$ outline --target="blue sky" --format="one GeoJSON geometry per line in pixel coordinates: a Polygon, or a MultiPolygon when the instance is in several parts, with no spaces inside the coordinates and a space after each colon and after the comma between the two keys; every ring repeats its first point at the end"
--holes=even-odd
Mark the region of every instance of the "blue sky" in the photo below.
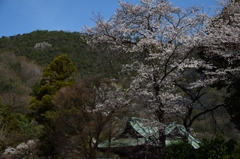
{"type": "MultiPolygon", "coordinates": [[[[106,20],[113,14],[119,6],[117,0],[0,0],[0,37],[5,36],[9,36],[26,33],[29,33],[35,30],[60,30],[73,32],[74,31],[80,32],[83,26],[87,26],[94,27],[94,22],[90,19],[93,18],[93,13],[101,13],[106,20]]],[[[218,6],[215,0],[170,0],[175,6],[179,6],[185,8],[194,5],[200,6],[204,5],[204,11],[210,14],[214,14],[210,11],[214,6],[218,6]]],[[[137,4],[139,3],[139,0],[123,0],[121,1],[137,4]]]]}

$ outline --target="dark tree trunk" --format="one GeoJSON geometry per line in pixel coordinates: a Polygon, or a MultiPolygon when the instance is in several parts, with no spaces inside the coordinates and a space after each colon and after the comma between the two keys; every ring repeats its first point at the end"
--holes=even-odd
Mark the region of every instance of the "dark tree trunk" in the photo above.
{"type": "Polygon", "coordinates": [[[159,135],[160,135],[159,140],[160,140],[159,155],[159,159],[165,159],[166,155],[166,145],[165,140],[166,142],[166,137],[165,132],[160,132],[159,135]]]}
{"type": "MultiPolygon", "coordinates": [[[[157,144],[159,144],[159,148],[158,153],[159,159],[165,159],[166,153],[166,142],[165,144],[166,138],[165,129],[166,127],[165,126],[162,128],[160,128],[159,133],[159,142],[161,142],[157,144]]],[[[164,113],[165,113],[163,109],[163,104],[160,104],[158,109],[157,111],[157,115],[159,123],[164,124],[165,124],[164,113]]]]}
{"type": "MultiPolygon", "coordinates": [[[[164,109],[164,105],[159,98],[160,86],[161,85],[157,84],[157,74],[154,74],[154,84],[155,82],[154,87],[155,97],[157,98],[159,103],[158,108],[156,111],[156,115],[158,119],[158,122],[162,124],[165,124],[165,113],[163,107],[164,109]]],[[[162,128],[160,128],[159,133],[159,142],[161,142],[157,144],[159,144],[159,149],[157,153],[158,158],[161,159],[165,159],[166,155],[166,145],[165,140],[166,142],[165,126],[162,128]]]]}

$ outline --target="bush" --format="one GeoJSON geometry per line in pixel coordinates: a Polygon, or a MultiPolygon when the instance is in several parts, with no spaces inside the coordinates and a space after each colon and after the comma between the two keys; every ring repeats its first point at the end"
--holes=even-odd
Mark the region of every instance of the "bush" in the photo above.
{"type": "Polygon", "coordinates": [[[201,146],[197,152],[197,155],[196,159],[204,159],[202,158],[211,159],[239,159],[240,157],[240,144],[239,144],[233,139],[231,139],[226,142],[223,136],[222,135],[218,135],[215,139],[209,141],[209,140],[204,139],[202,142],[201,146]]]}
{"type": "Polygon", "coordinates": [[[222,135],[218,135],[215,139],[211,140],[203,139],[203,140],[199,149],[195,150],[190,144],[182,142],[179,142],[175,144],[173,144],[167,147],[166,154],[166,158],[169,159],[188,159],[186,158],[195,159],[240,159],[240,144],[236,141],[233,139],[226,141],[222,135]]]}
{"type": "Polygon", "coordinates": [[[213,140],[209,140],[203,139],[201,146],[198,151],[197,159],[204,159],[202,158],[209,159],[224,159],[227,155],[227,148],[225,144],[225,140],[221,134],[220,136],[218,136],[213,140]]]}
{"type": "Polygon", "coordinates": [[[190,158],[188,159],[193,159],[197,158],[195,156],[195,151],[193,147],[189,144],[182,141],[180,142],[179,142],[175,144],[173,144],[167,147],[166,154],[166,158],[169,159],[185,159],[190,158]]]}

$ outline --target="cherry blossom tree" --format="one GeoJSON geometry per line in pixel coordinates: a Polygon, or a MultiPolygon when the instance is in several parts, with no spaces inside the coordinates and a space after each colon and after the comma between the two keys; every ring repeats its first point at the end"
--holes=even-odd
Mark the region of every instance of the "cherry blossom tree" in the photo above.
{"type": "Polygon", "coordinates": [[[106,140],[109,136],[110,140],[114,132],[113,127],[110,131],[110,124],[114,124],[118,120],[120,120],[122,115],[128,112],[127,108],[128,102],[125,97],[125,94],[120,87],[109,80],[99,78],[99,76],[95,77],[90,77],[85,80],[77,82],[74,86],[62,88],[54,97],[54,102],[57,107],[58,111],[58,115],[56,127],[57,133],[57,138],[56,142],[58,146],[57,150],[60,151],[61,157],[76,154],[78,151],[77,155],[87,159],[95,159],[96,157],[98,146],[99,141],[101,141],[101,136],[108,135],[105,139],[106,140]]]}
{"type": "MultiPolygon", "coordinates": [[[[228,86],[229,97],[225,101],[225,106],[228,112],[233,123],[238,124],[239,119],[237,117],[239,113],[238,108],[238,84],[240,80],[240,32],[240,4],[239,0],[235,0],[227,1],[225,0],[220,2],[224,9],[215,17],[211,21],[206,29],[206,34],[202,40],[203,52],[203,58],[208,65],[212,65],[213,67],[209,69],[204,69],[205,78],[194,83],[193,84],[195,87],[198,86],[214,85],[219,87],[219,88],[228,86]]],[[[236,127],[239,128],[239,126],[236,127]]]]}
{"type": "Polygon", "coordinates": [[[95,19],[96,27],[92,28],[86,28],[86,30],[91,36],[89,43],[93,45],[101,43],[107,43],[113,51],[124,50],[127,52],[139,52],[139,56],[143,56],[144,60],[135,59],[135,62],[124,67],[125,71],[133,71],[137,73],[132,82],[128,91],[132,100],[137,101],[144,105],[144,112],[150,114],[148,115],[158,121],[159,132],[157,158],[165,159],[165,143],[166,137],[165,133],[166,119],[176,115],[180,115],[184,113],[184,104],[185,99],[178,90],[175,84],[184,74],[185,70],[190,68],[209,67],[200,60],[194,58],[194,54],[198,47],[204,34],[202,31],[208,18],[198,7],[191,7],[185,10],[174,6],[166,0],[140,0],[140,5],[135,5],[119,1],[120,7],[110,19],[106,22],[99,14],[95,19]]]}
{"type": "Polygon", "coordinates": [[[239,63],[240,57],[239,53],[240,47],[240,3],[234,0],[230,2],[225,0],[221,2],[223,8],[222,12],[212,19],[209,23],[208,27],[206,28],[205,35],[202,41],[203,50],[204,54],[203,55],[207,65],[212,65],[212,67],[209,67],[203,71],[206,76],[204,80],[200,80],[192,84],[193,87],[210,85],[215,83],[222,82],[227,84],[234,82],[238,78],[240,74],[239,63]]]}

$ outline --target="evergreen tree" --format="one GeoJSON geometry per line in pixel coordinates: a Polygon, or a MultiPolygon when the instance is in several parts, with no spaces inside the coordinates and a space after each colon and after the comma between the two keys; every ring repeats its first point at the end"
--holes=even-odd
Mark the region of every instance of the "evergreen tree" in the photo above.
{"type": "Polygon", "coordinates": [[[36,120],[39,124],[43,125],[43,129],[41,134],[39,137],[40,143],[40,147],[41,155],[46,156],[52,156],[53,159],[55,155],[56,157],[55,150],[54,140],[55,124],[56,108],[52,102],[54,94],[62,87],[71,85],[75,82],[73,76],[77,71],[72,61],[68,57],[67,55],[63,54],[54,59],[43,71],[42,78],[40,82],[39,88],[36,94],[30,101],[29,109],[31,110],[30,117],[36,120]]]}

